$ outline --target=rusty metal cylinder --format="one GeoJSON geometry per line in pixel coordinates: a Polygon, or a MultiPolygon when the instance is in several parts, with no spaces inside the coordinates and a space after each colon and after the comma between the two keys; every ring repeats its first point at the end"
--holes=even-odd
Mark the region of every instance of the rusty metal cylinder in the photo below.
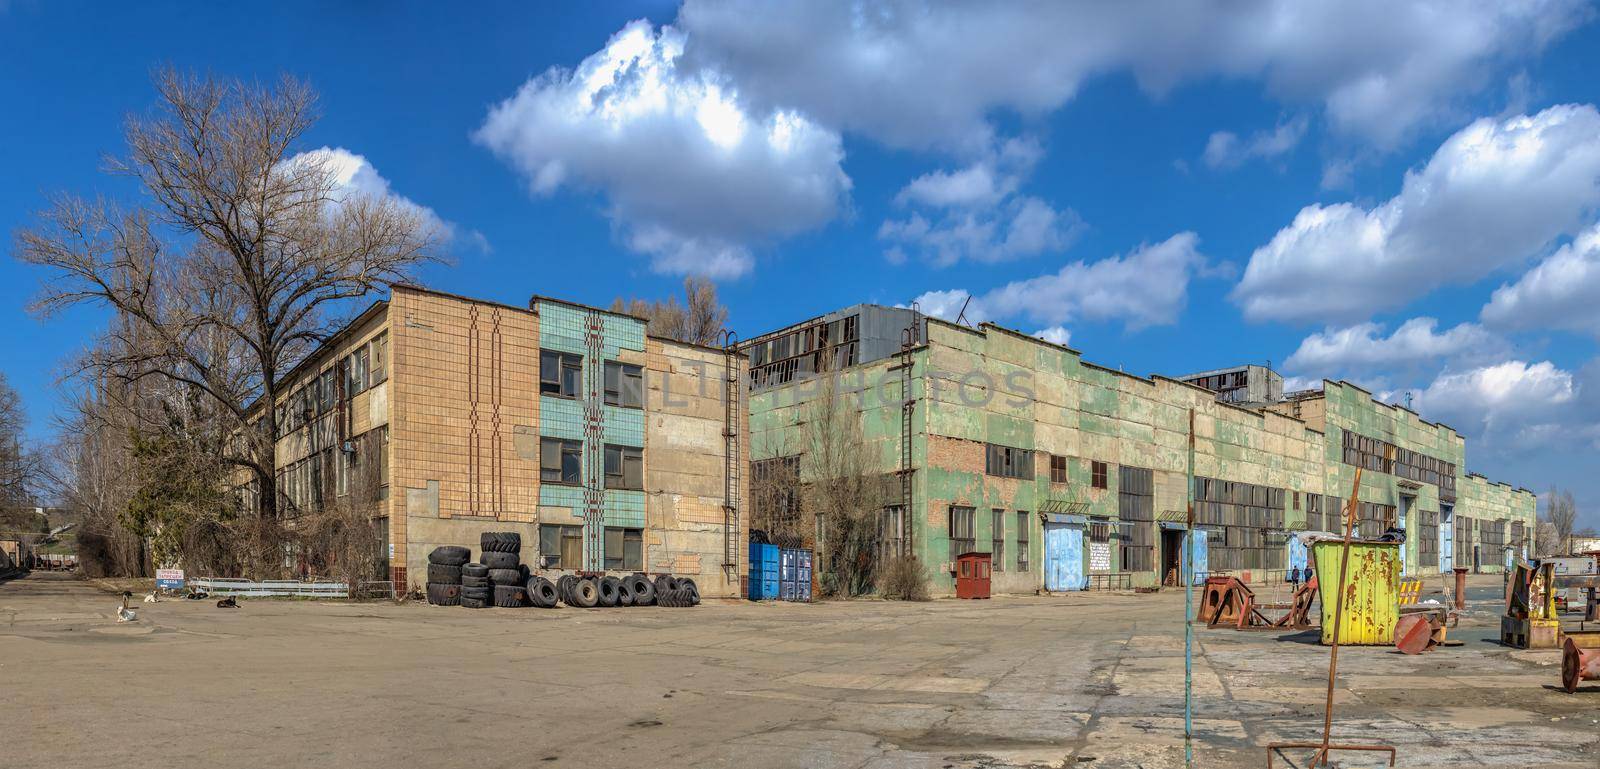
{"type": "Polygon", "coordinates": [[[1457,611],[1461,611],[1465,610],[1466,576],[1468,569],[1461,567],[1457,567],[1453,569],[1455,576],[1454,601],[1454,607],[1457,611]]]}
{"type": "Polygon", "coordinates": [[[1576,692],[1581,681],[1600,680],[1600,649],[1582,648],[1570,637],[1565,640],[1563,651],[1562,676],[1563,688],[1569,693],[1576,692]]]}

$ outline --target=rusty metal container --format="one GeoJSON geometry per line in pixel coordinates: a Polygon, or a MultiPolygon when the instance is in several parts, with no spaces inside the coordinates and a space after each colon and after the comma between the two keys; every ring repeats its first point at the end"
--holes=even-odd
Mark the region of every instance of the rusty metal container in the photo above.
{"type": "MultiPolygon", "coordinates": [[[[1388,645],[1394,643],[1394,632],[1398,618],[1398,588],[1400,568],[1400,544],[1391,542],[1351,541],[1349,564],[1350,572],[1345,584],[1345,599],[1338,631],[1341,645],[1388,645]]],[[[1312,553],[1316,566],[1320,592],[1322,644],[1332,644],[1335,627],[1336,592],[1340,583],[1342,541],[1324,540],[1314,543],[1312,553]]]]}

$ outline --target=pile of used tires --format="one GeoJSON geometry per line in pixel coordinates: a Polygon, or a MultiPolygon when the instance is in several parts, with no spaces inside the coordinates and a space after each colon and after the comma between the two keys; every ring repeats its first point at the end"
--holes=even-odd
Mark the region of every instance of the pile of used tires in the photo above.
{"type": "Polygon", "coordinates": [[[661,575],[652,579],[641,572],[626,576],[562,575],[553,582],[543,576],[531,573],[528,567],[520,562],[521,537],[515,532],[485,532],[480,537],[481,553],[479,562],[469,562],[470,552],[466,547],[441,546],[429,554],[428,603],[436,605],[459,605],[471,608],[499,607],[504,608],[532,607],[554,608],[560,604],[578,608],[638,606],[688,607],[698,605],[702,598],[693,579],[661,575]]]}

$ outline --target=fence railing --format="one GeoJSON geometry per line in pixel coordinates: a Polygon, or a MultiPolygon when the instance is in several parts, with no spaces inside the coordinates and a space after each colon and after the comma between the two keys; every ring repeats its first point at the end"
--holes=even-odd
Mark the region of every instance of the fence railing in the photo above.
{"type": "Polygon", "coordinates": [[[255,581],[238,578],[202,578],[189,581],[189,586],[204,590],[209,594],[222,596],[263,597],[284,596],[293,597],[348,598],[350,592],[348,584],[342,582],[326,581],[273,580],[255,581]]]}

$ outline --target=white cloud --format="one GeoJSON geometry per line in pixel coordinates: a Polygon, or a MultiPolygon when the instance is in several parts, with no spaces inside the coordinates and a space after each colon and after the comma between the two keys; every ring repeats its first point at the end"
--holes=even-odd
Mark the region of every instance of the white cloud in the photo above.
{"type": "Polygon", "coordinates": [[[1445,284],[1470,282],[1533,257],[1554,240],[1582,226],[1600,201],[1600,114],[1591,105],[1561,105],[1530,116],[1478,120],[1447,139],[1423,168],[1407,172],[1399,194],[1370,210],[1348,203],[1307,206],[1267,244],[1255,250],[1234,296],[1250,319],[1354,321],[1380,310],[1398,307],[1445,284]]]}
{"type": "Polygon", "coordinates": [[[1415,392],[1414,408],[1430,418],[1445,422],[1465,434],[1491,439],[1515,441],[1548,427],[1562,425],[1580,393],[1572,374],[1547,361],[1535,363],[1513,360],[1456,372],[1444,371],[1425,388],[1415,392]]]}
{"type": "Polygon", "coordinates": [[[1435,318],[1421,317],[1408,320],[1386,337],[1381,335],[1385,327],[1377,323],[1366,323],[1314,333],[1304,339],[1296,350],[1284,363],[1288,370],[1308,372],[1331,378],[1351,372],[1411,366],[1445,359],[1482,358],[1505,352],[1505,343],[1476,324],[1463,323],[1441,333],[1436,331],[1438,324],[1435,318]]]}
{"type": "Polygon", "coordinates": [[[651,255],[655,270],[731,277],[750,270],[752,246],[815,228],[834,218],[846,202],[852,183],[841,167],[844,155],[840,135],[781,105],[752,111],[741,98],[736,84],[712,69],[685,70],[680,64],[685,42],[683,33],[669,26],[657,32],[648,21],[633,21],[612,37],[604,47],[571,70],[554,68],[526,82],[516,94],[492,108],[473,138],[526,175],[532,193],[545,197],[564,187],[598,190],[608,202],[608,213],[629,248],[651,255]]]}
{"type": "Polygon", "coordinates": [[[1209,138],[1201,159],[1207,166],[1216,169],[1236,167],[1252,159],[1270,160],[1288,153],[1298,145],[1306,132],[1308,121],[1303,116],[1278,124],[1273,130],[1259,132],[1244,141],[1235,133],[1224,131],[1215,132],[1209,138]]]}
{"type": "Polygon", "coordinates": [[[287,165],[318,164],[328,176],[334,187],[332,191],[333,205],[339,205],[355,197],[390,200],[399,206],[414,213],[424,225],[444,241],[460,239],[472,247],[487,252],[490,248],[486,238],[475,230],[463,233],[453,224],[444,220],[432,209],[394,191],[389,180],[382,176],[367,158],[341,147],[324,147],[299,153],[283,162],[287,165]]]}
{"type": "Polygon", "coordinates": [[[1033,336],[1064,347],[1070,345],[1071,334],[1069,330],[1059,325],[1036,331],[1033,336]]]}
{"type": "Polygon", "coordinates": [[[676,21],[689,35],[688,59],[731,75],[749,95],[767,104],[798,108],[824,123],[901,147],[981,148],[990,142],[997,111],[1032,117],[1063,106],[1094,76],[1132,73],[1147,91],[1158,95],[1182,84],[1219,77],[1259,79],[1271,95],[1287,102],[1320,104],[1336,129],[1392,146],[1419,126],[1447,116],[1458,99],[1490,85],[1502,65],[1527,59],[1591,15],[1581,0],[1436,0],[1396,4],[1382,0],[1150,3],[1083,3],[1035,2],[938,6],[917,0],[886,3],[796,2],[769,4],[753,14],[747,5],[725,0],[689,0],[676,21]]]}
{"type": "Polygon", "coordinates": [[[911,251],[937,266],[947,266],[963,260],[994,262],[1065,250],[1082,230],[1082,220],[1072,209],[1060,210],[1036,197],[1016,193],[1043,152],[1033,141],[1011,139],[967,167],[954,171],[934,171],[911,180],[896,197],[897,206],[918,209],[903,218],[884,220],[878,231],[878,238],[889,244],[885,256],[892,263],[901,263],[911,251]]]}
{"type": "Polygon", "coordinates": [[[1497,326],[1516,329],[1556,328],[1580,331],[1600,335],[1600,224],[1580,234],[1513,283],[1499,287],[1481,313],[1483,321],[1497,326]]]}
{"type": "MultiPolygon", "coordinates": [[[[1091,263],[1080,261],[1067,264],[1057,272],[1014,282],[972,298],[965,314],[968,321],[1024,318],[1038,324],[1060,325],[1075,320],[1101,321],[1118,320],[1131,329],[1174,323],[1186,304],[1188,281],[1206,268],[1206,258],[1198,250],[1198,236],[1186,231],[1157,244],[1144,244],[1127,255],[1107,258],[1091,263]]],[[[924,293],[916,300],[927,314],[951,319],[971,294],[958,289],[924,293]]]]}

